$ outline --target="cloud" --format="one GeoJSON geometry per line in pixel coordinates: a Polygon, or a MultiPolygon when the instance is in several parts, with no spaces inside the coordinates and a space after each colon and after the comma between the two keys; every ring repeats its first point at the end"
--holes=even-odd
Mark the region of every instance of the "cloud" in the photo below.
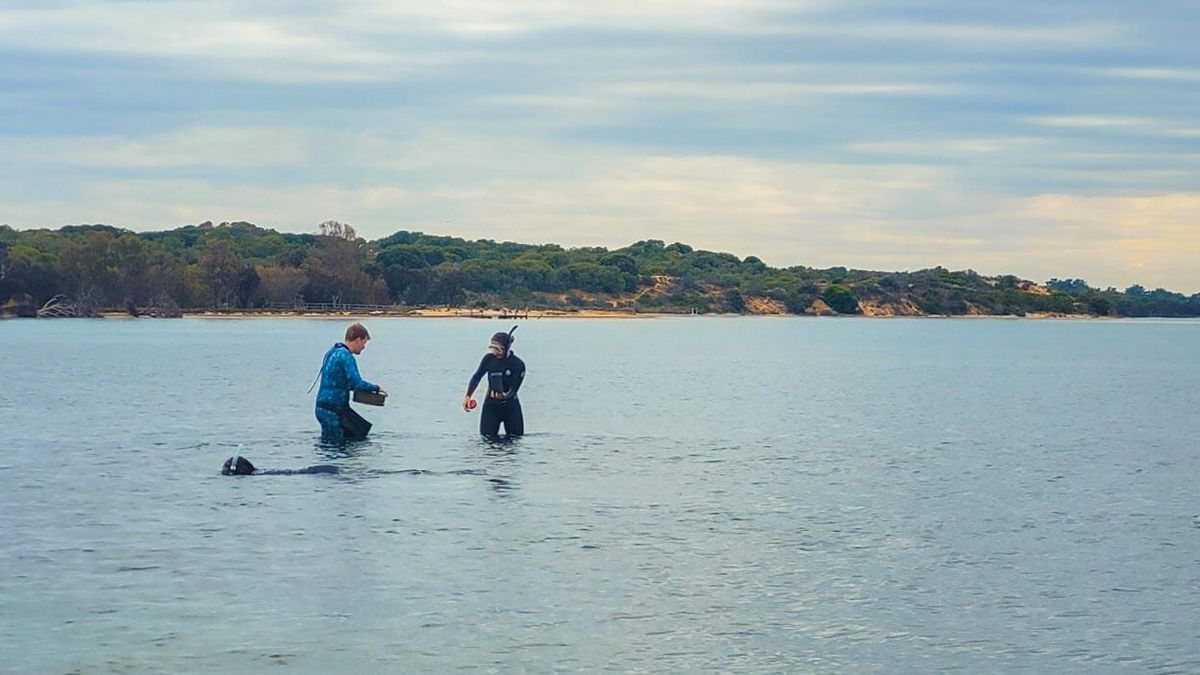
{"type": "Polygon", "coordinates": [[[1108,77],[1138,80],[1163,81],[1174,81],[1187,82],[1200,81],[1200,69],[1168,68],[1107,68],[1091,71],[1108,77]]]}
{"type": "Polygon", "coordinates": [[[852,143],[845,146],[847,150],[854,152],[941,158],[969,155],[991,155],[1009,153],[1015,150],[1035,150],[1048,144],[1047,139],[1036,137],[999,137],[933,139],[926,141],[916,141],[894,140],[852,143]]]}
{"type": "Polygon", "coordinates": [[[755,101],[791,99],[815,96],[884,96],[937,95],[959,93],[963,90],[947,86],[924,82],[808,82],[719,81],[712,82],[642,81],[622,83],[608,87],[606,93],[610,96],[634,98],[677,98],[755,101]]]}
{"type": "MultiPolygon", "coordinates": [[[[870,13],[869,5],[860,10],[834,0],[617,0],[601,3],[542,0],[515,3],[492,0],[455,0],[440,3],[347,1],[257,5],[223,0],[177,0],[169,2],[105,2],[33,5],[0,11],[0,35],[7,49],[31,53],[91,54],[98,56],[152,58],[178,72],[264,82],[377,82],[426,77],[430,72],[467,63],[491,63],[497,58],[520,59],[523,52],[552,50],[556,56],[537,65],[554,68],[568,62],[584,65],[590,44],[621,51],[650,66],[644,56],[669,49],[677,60],[696,61],[695,48],[710,40],[717,49],[723,39],[752,48],[761,37],[819,45],[846,44],[869,50],[884,50],[896,43],[974,51],[1018,48],[1037,51],[1084,48],[1098,43],[1114,44],[1123,32],[1119,25],[1074,20],[1047,26],[982,20],[974,23],[896,19],[884,23],[870,13]],[[658,36],[660,45],[647,42],[658,36]]],[[[753,53],[744,47],[726,55],[741,59],[753,53]]]]}
{"type": "Polygon", "coordinates": [[[1110,129],[1114,128],[1127,129],[1147,129],[1156,127],[1160,125],[1160,121],[1150,118],[1105,116],[1101,115],[1062,115],[1030,118],[1031,123],[1045,126],[1071,128],[1096,129],[1110,129]]]}
{"type": "Polygon", "coordinates": [[[315,232],[317,223],[347,213],[368,213],[383,206],[390,209],[403,209],[408,199],[406,191],[398,186],[377,186],[347,189],[320,184],[308,184],[277,188],[230,185],[209,180],[164,178],[158,179],[98,180],[80,182],[68,193],[59,197],[37,200],[0,194],[0,211],[23,222],[55,227],[61,224],[102,222],[141,231],[164,229],[211,220],[215,222],[243,220],[295,232],[315,232]]]}
{"type": "Polygon", "coordinates": [[[1077,130],[1100,131],[1121,131],[1174,138],[1200,138],[1200,126],[1186,126],[1178,121],[1157,118],[1099,115],[1060,115],[1028,118],[1030,123],[1041,126],[1077,130]]]}
{"type": "Polygon", "coordinates": [[[1019,214],[1040,222],[1057,224],[1061,229],[1088,232],[1087,241],[1105,245],[1115,242],[1142,251],[1166,252],[1176,250],[1200,255],[1200,192],[1132,196],[1087,196],[1056,194],[1042,195],[1024,201],[1024,208],[1019,214]]]}
{"type": "Polygon", "coordinates": [[[449,32],[475,34],[516,33],[580,28],[595,29],[628,28],[641,31],[660,30],[721,33],[759,33],[768,29],[768,18],[777,11],[802,12],[820,10],[834,3],[811,0],[780,1],[746,0],[613,0],[602,3],[581,3],[570,0],[532,0],[516,3],[487,0],[453,0],[439,3],[355,3],[353,13],[374,23],[423,19],[449,32]]]}
{"type": "Polygon", "coordinates": [[[309,231],[324,218],[339,218],[376,237],[404,227],[467,236],[618,246],[646,237],[680,241],[785,263],[906,269],[942,265],[1033,276],[1082,276],[1097,283],[1132,283],[1153,272],[1168,287],[1196,287],[1193,264],[1172,251],[1190,251],[1188,196],[1199,183],[1196,69],[1184,5],[1148,9],[1072,1],[1046,5],[884,0],[614,0],[610,2],[454,0],[443,3],[347,1],[244,3],[227,0],[36,2],[13,0],[0,9],[1,90],[0,218],[19,227],[102,221],[142,228],[244,218],[289,231],[309,231]],[[1152,200],[1157,221],[1178,226],[1110,237],[1120,222],[1130,222],[1152,200]],[[1064,218],[1054,205],[1085,214],[1091,226],[1064,218]],[[1126,263],[1129,250],[1143,251],[1143,268],[1126,263]]]}
{"type": "Polygon", "coordinates": [[[1088,270],[1103,284],[1128,285],[1136,282],[1150,287],[1161,286],[1191,292],[1200,292],[1200,272],[1193,262],[1200,258],[1200,191],[1123,197],[1050,194],[1024,200],[1015,215],[1044,225],[1046,234],[1035,239],[1030,250],[1051,251],[1067,260],[1079,260],[1081,269],[1088,270]]]}
{"type": "MultiPolygon", "coordinates": [[[[226,0],[178,1],[168,2],[100,2],[0,10],[0,35],[7,49],[38,53],[53,52],[158,58],[183,68],[254,80],[283,81],[376,81],[420,75],[429,68],[490,57],[481,47],[494,47],[496,35],[568,30],[617,28],[637,32],[656,30],[731,33],[754,32],[766,24],[759,14],[775,4],[742,0],[706,0],[634,2],[618,1],[588,5],[556,0],[535,0],[519,3],[467,0],[436,3],[400,2],[314,2],[285,7],[272,3],[262,8],[226,0]]],[[[806,3],[788,4],[795,11],[806,3]]]]}
{"type": "Polygon", "coordinates": [[[453,47],[431,51],[417,46],[406,49],[404,40],[389,43],[361,40],[358,33],[325,23],[326,13],[300,14],[253,14],[241,10],[235,2],[104,2],[52,8],[0,11],[0,36],[9,50],[155,59],[159,66],[194,75],[213,75],[256,81],[303,82],[370,81],[409,76],[459,59],[453,47]]]}
{"type": "Polygon", "coordinates": [[[104,169],[157,169],[187,167],[199,167],[215,169],[242,167],[275,167],[302,164],[311,160],[310,137],[297,129],[287,130],[259,127],[192,127],[173,132],[131,136],[109,134],[63,137],[0,136],[0,145],[5,146],[8,162],[27,167],[33,166],[86,167],[104,169]]]}
{"type": "Polygon", "coordinates": [[[939,265],[1042,279],[1077,275],[1100,285],[1159,284],[1178,290],[1200,290],[1200,274],[1193,263],[1200,251],[1200,193],[1186,192],[1126,197],[1044,194],[1021,198],[974,190],[956,168],[907,164],[873,165],[811,164],[717,155],[664,156],[612,151],[580,152],[580,146],[554,146],[511,138],[507,144],[474,146],[479,139],[437,136],[407,142],[347,136],[348,144],[388,145],[367,168],[372,180],[349,187],[301,182],[272,187],[246,186],[217,180],[152,178],[83,181],[74,190],[38,201],[21,195],[0,193],[0,212],[19,223],[52,224],[99,221],[146,230],[210,220],[247,220],[289,231],[310,231],[326,217],[352,223],[364,236],[379,237],[404,228],[469,237],[616,247],[647,238],[684,241],[695,246],[760,257],[775,265],[847,266],[878,269],[914,269],[939,265]],[[407,182],[405,176],[427,174],[426,183],[407,182]]]}
{"type": "Polygon", "coordinates": [[[853,34],[861,37],[883,40],[925,43],[932,41],[956,45],[970,50],[991,49],[1002,47],[1006,49],[1028,49],[1036,51],[1088,47],[1100,43],[1112,43],[1126,35],[1126,30],[1118,24],[1093,22],[1064,22],[1057,25],[1033,25],[1022,23],[1010,24],[909,21],[900,20],[886,23],[867,22],[853,27],[853,34]]]}

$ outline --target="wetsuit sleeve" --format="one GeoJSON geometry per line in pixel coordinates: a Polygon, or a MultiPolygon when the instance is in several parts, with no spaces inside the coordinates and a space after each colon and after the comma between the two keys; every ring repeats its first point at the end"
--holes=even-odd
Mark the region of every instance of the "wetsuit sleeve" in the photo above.
{"type": "Polygon", "coordinates": [[[505,398],[515,398],[525,376],[525,365],[522,360],[514,356],[513,358],[516,362],[517,367],[513,369],[513,383],[510,389],[505,392],[505,398]]]}
{"type": "Polygon", "coordinates": [[[467,394],[468,396],[472,396],[487,369],[488,361],[492,354],[486,354],[482,359],[477,369],[471,378],[468,385],[467,394]]]}
{"type": "Polygon", "coordinates": [[[355,358],[348,353],[344,358],[345,362],[345,370],[347,378],[347,382],[351,390],[374,392],[379,391],[379,386],[362,378],[359,372],[355,358]]]}

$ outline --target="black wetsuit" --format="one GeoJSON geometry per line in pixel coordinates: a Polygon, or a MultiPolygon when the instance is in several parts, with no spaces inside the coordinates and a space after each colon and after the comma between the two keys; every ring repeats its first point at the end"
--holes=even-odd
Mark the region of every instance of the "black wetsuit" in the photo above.
{"type": "Polygon", "coordinates": [[[307,467],[303,469],[258,469],[248,459],[238,456],[235,463],[232,457],[225,461],[221,471],[222,475],[285,475],[308,474],[334,474],[339,473],[339,467],[332,465],[316,465],[307,467]]]}
{"type": "Polygon", "coordinates": [[[480,434],[489,437],[498,436],[500,424],[504,424],[506,435],[516,436],[524,434],[523,415],[517,394],[525,374],[525,363],[510,351],[505,358],[501,359],[489,353],[484,356],[469,383],[468,391],[473,392],[486,374],[488,381],[488,395],[484,399],[480,422],[480,434]],[[502,400],[490,397],[493,392],[506,394],[502,400]]]}

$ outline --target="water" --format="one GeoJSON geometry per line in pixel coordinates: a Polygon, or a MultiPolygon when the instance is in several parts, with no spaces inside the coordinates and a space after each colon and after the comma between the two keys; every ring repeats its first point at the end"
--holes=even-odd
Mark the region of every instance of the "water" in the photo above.
{"type": "Polygon", "coordinates": [[[230,671],[365,672],[375,671],[892,672],[1033,670],[1195,672],[1200,670],[1200,456],[1196,432],[1200,398],[1200,321],[682,319],[524,321],[514,349],[530,367],[521,395],[530,436],[506,446],[477,440],[478,414],[460,410],[463,387],[499,323],[467,320],[369,320],[373,340],[359,361],[364,375],[392,391],[387,408],[359,408],[376,425],[371,440],[345,451],[319,447],[309,388],[324,351],[345,329],[343,320],[0,321],[0,669],[29,673],[230,671]],[[221,477],[220,465],[239,446],[260,469],[336,463],[338,475],[221,477]]]}

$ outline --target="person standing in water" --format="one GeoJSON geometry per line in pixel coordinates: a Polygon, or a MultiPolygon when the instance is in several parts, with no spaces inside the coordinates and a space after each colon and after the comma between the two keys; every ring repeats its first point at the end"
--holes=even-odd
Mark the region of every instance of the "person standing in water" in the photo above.
{"type": "Polygon", "coordinates": [[[526,371],[524,362],[511,351],[515,326],[508,333],[498,332],[493,335],[488,350],[470,380],[463,403],[463,409],[469,412],[476,406],[472,396],[483,377],[487,375],[488,389],[480,419],[480,433],[487,438],[498,438],[500,424],[504,424],[506,436],[512,437],[524,435],[523,413],[517,395],[526,371]]]}
{"type": "Polygon", "coordinates": [[[361,354],[370,338],[368,331],[361,323],[353,323],[347,328],[343,342],[336,343],[325,353],[320,375],[320,386],[317,392],[315,414],[322,431],[322,442],[339,443],[344,440],[360,440],[365,437],[369,424],[355,413],[349,406],[350,391],[361,391],[387,393],[383,388],[362,378],[357,367],[355,356],[361,354]]]}

